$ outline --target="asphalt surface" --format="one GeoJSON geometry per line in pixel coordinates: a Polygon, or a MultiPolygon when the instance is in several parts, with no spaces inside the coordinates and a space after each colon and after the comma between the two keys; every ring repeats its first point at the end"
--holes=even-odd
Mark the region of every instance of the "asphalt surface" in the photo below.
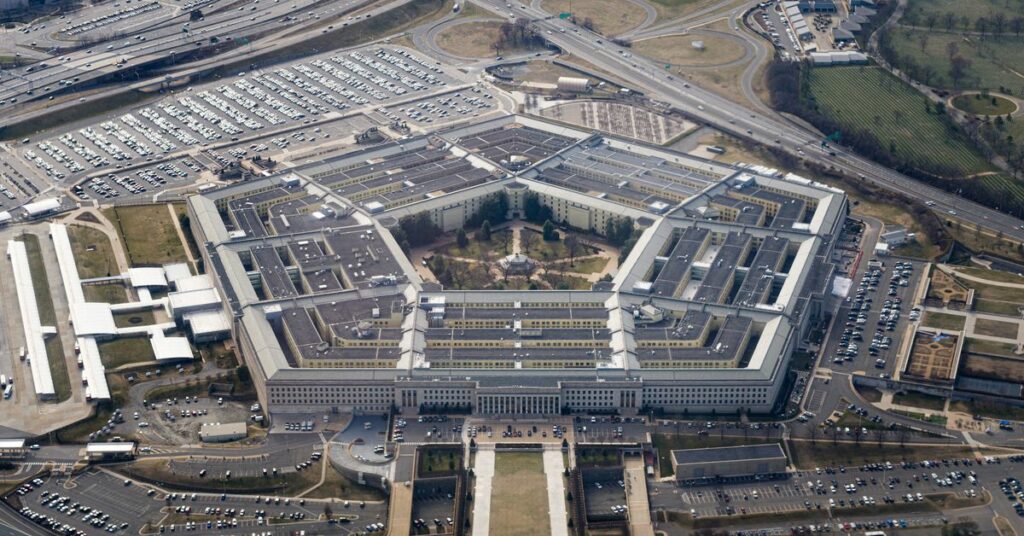
{"type": "MultiPolygon", "coordinates": [[[[692,116],[743,138],[783,149],[806,160],[838,168],[849,174],[900,192],[922,202],[933,201],[935,210],[994,231],[1002,231],[1007,238],[1024,239],[1021,220],[922,183],[840,148],[834,148],[836,156],[831,156],[820,148],[821,135],[764,110],[738,113],[736,104],[713,93],[694,86],[686,87],[656,62],[638,56],[624,57],[626,50],[598,35],[556,18],[536,8],[522,4],[513,4],[517,16],[529,16],[541,31],[553,30],[547,39],[564,50],[606,70],[633,81],[650,97],[667,102],[692,116]]],[[[503,0],[472,0],[477,4],[499,15],[508,11],[503,0]]],[[[738,30],[744,9],[738,8],[730,12],[731,27],[738,30]]],[[[753,79],[749,72],[742,77],[745,89],[753,79]]],[[[767,49],[762,42],[759,50],[767,49]]]]}

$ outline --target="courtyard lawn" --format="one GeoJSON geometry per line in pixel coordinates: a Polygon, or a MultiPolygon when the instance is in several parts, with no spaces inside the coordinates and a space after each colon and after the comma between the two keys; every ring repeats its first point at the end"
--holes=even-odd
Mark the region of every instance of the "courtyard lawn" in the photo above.
{"type": "Polygon", "coordinates": [[[98,347],[103,365],[109,370],[129,364],[154,361],[155,357],[149,339],[144,337],[122,337],[112,340],[99,342],[98,347]]]}
{"type": "Polygon", "coordinates": [[[923,326],[947,330],[951,330],[956,331],[963,330],[965,322],[965,317],[958,315],[926,311],[923,316],[921,323],[923,326]]]}
{"type": "Polygon", "coordinates": [[[103,212],[106,218],[114,224],[126,248],[129,262],[132,266],[151,265],[160,265],[173,262],[182,262],[188,259],[166,204],[159,204],[118,207],[105,209],[103,212]]]}
{"type": "Polygon", "coordinates": [[[99,230],[78,225],[68,225],[67,229],[80,278],[86,279],[116,275],[120,273],[115,259],[110,241],[106,234],[99,230]]]}
{"type": "Polygon", "coordinates": [[[523,453],[497,452],[495,460],[495,470],[491,500],[490,534],[497,536],[531,536],[551,533],[549,522],[546,478],[544,474],[542,455],[538,452],[523,453]]]}
{"type": "Polygon", "coordinates": [[[83,285],[83,291],[85,298],[88,302],[96,302],[116,304],[128,302],[127,290],[121,284],[113,284],[90,285],[83,285]]]}
{"type": "Polygon", "coordinates": [[[1016,322],[1006,322],[981,318],[977,318],[974,325],[974,334],[1000,337],[1010,339],[1016,339],[1018,335],[1019,327],[1016,322]]]}

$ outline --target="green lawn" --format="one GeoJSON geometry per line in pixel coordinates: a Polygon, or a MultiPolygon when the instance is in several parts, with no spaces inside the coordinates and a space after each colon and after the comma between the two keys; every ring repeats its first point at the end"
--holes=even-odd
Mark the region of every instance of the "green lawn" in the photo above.
{"type": "Polygon", "coordinates": [[[156,204],[103,209],[104,216],[115,225],[127,251],[129,262],[132,266],[147,265],[160,265],[172,262],[181,262],[187,259],[186,253],[177,232],[167,204],[156,204]]]}
{"type": "Polygon", "coordinates": [[[113,284],[91,285],[83,285],[83,292],[86,300],[90,302],[98,302],[116,304],[128,302],[127,291],[123,285],[113,284]]]}
{"type": "Polygon", "coordinates": [[[974,307],[976,311],[1002,315],[1020,317],[1020,308],[1022,304],[1011,302],[1007,302],[995,300],[991,300],[980,298],[976,298],[974,302],[974,307]]]}
{"type": "Polygon", "coordinates": [[[1018,357],[1013,351],[1017,348],[1014,344],[970,338],[966,338],[964,342],[964,347],[963,351],[966,353],[979,353],[997,355],[1011,357],[1018,357]]]}
{"type": "MultiPolygon", "coordinates": [[[[811,469],[815,467],[845,465],[849,466],[889,460],[895,464],[899,461],[955,457],[973,456],[971,448],[966,446],[949,446],[923,447],[919,445],[908,445],[904,446],[884,444],[880,448],[872,432],[861,440],[859,445],[852,441],[845,442],[841,434],[838,442],[833,443],[831,435],[819,438],[814,442],[803,440],[789,440],[789,452],[793,458],[790,462],[802,469],[811,469]]],[[[886,441],[895,441],[896,437],[890,434],[886,441]]]]}
{"type": "MultiPolygon", "coordinates": [[[[465,248],[459,247],[457,243],[453,242],[439,249],[438,252],[450,256],[472,259],[480,259],[484,253],[488,259],[496,259],[505,256],[503,237],[505,233],[510,231],[503,230],[501,231],[493,231],[489,241],[479,241],[474,238],[474,233],[469,233],[469,242],[465,248]]],[[[510,237],[508,243],[509,253],[511,253],[512,241],[510,237]]]]}
{"type": "Polygon", "coordinates": [[[1024,277],[1010,272],[972,267],[957,267],[956,271],[970,276],[984,279],[989,281],[1004,282],[1019,284],[1024,284],[1024,277]]]}
{"type": "Polygon", "coordinates": [[[1017,323],[1000,321],[980,318],[977,318],[974,327],[974,333],[982,335],[1001,337],[1011,339],[1016,339],[1018,335],[1019,327],[1017,323]]]}
{"type": "Polygon", "coordinates": [[[146,310],[147,311],[140,311],[117,313],[113,315],[115,326],[119,328],[124,328],[151,325],[156,323],[154,312],[146,310]]]}
{"type": "Polygon", "coordinates": [[[907,392],[905,393],[896,393],[893,398],[893,403],[895,404],[925,409],[936,410],[938,411],[944,409],[946,400],[945,398],[934,396],[916,392],[907,392]]]}
{"type": "Polygon", "coordinates": [[[578,260],[571,265],[568,261],[556,263],[551,266],[552,270],[585,274],[598,273],[606,267],[610,259],[602,257],[589,257],[589,258],[578,260]]]}
{"type": "Polygon", "coordinates": [[[868,131],[876,135],[883,150],[887,150],[893,158],[912,163],[921,169],[949,169],[959,177],[994,169],[962,134],[952,132],[939,116],[925,111],[920,93],[879,68],[870,66],[811,68],[809,77],[810,89],[820,111],[847,128],[868,131]]]}
{"type": "Polygon", "coordinates": [[[500,507],[492,509],[489,529],[489,533],[496,536],[529,536],[551,533],[548,513],[547,487],[543,467],[542,455],[538,452],[523,453],[497,452],[495,459],[495,470],[491,501],[500,507]]]}
{"type": "Polygon", "coordinates": [[[979,93],[958,96],[953,99],[953,103],[955,107],[968,113],[976,115],[1004,115],[1016,111],[1016,105],[1011,101],[1003,97],[991,95],[987,98],[979,93]]]}
{"type": "Polygon", "coordinates": [[[958,0],[909,0],[903,18],[903,22],[926,26],[928,14],[936,14],[939,19],[934,28],[945,30],[944,15],[951,12],[954,16],[956,24],[951,29],[956,30],[963,30],[960,17],[966,16],[972,30],[974,21],[979,17],[991,17],[1000,12],[1009,20],[1018,15],[1020,6],[1019,1],[995,0],[972,0],[968,1],[958,0]]]}
{"type": "Polygon", "coordinates": [[[151,344],[147,337],[122,337],[112,340],[99,342],[98,347],[103,365],[108,369],[113,369],[128,364],[155,360],[151,344]]]}
{"type": "MultiPolygon", "coordinates": [[[[57,326],[57,320],[50,291],[50,286],[47,276],[47,269],[42,254],[38,236],[27,234],[17,238],[25,243],[40,320],[42,326],[57,326]]],[[[45,342],[48,362],[51,374],[57,401],[67,400],[71,395],[71,385],[63,347],[59,334],[48,338],[45,342]]]]}
{"type": "Polygon", "coordinates": [[[103,232],[92,228],[75,225],[69,225],[67,228],[79,275],[83,279],[117,275],[119,271],[109,239],[103,232]]]}
{"type": "MultiPolygon", "coordinates": [[[[1014,36],[980,39],[976,36],[965,37],[955,33],[931,32],[926,29],[899,28],[891,33],[893,47],[902,55],[911,58],[917,65],[929,67],[934,74],[928,82],[932,85],[947,88],[953,88],[953,81],[950,75],[949,46],[954,42],[959,55],[971,61],[966,70],[966,75],[960,83],[960,88],[977,89],[986,88],[995,91],[1004,86],[1018,96],[1023,93],[1024,81],[1017,73],[1024,72],[1024,57],[1019,53],[1024,43],[1024,39],[1014,36]]],[[[973,2],[965,2],[964,6],[970,6],[973,2]]]]}
{"type": "Polygon", "coordinates": [[[963,330],[965,322],[965,316],[927,311],[923,315],[921,323],[923,326],[947,330],[963,330]]]}
{"type": "Polygon", "coordinates": [[[957,280],[962,284],[975,290],[975,297],[992,300],[1013,302],[1024,303],[1024,289],[1020,288],[1000,286],[965,280],[957,280]]]}

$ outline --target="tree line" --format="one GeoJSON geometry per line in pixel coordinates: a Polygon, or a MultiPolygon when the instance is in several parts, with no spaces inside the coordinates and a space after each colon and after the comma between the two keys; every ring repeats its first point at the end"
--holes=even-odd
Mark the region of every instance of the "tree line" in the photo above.
{"type": "MultiPolygon", "coordinates": [[[[867,158],[933,186],[1018,217],[1024,216],[1024,199],[1009,194],[1008,189],[993,187],[991,182],[979,180],[950,180],[962,177],[962,171],[957,168],[938,159],[926,159],[899,151],[894,140],[884,140],[870,129],[840,122],[819,110],[810,89],[807,71],[810,67],[798,62],[776,61],[769,65],[766,76],[771,102],[775,109],[796,115],[811,123],[820,131],[828,133],[841,131],[843,143],[867,158]]],[[[932,105],[926,98],[922,105],[927,113],[934,114],[947,126],[950,136],[964,136],[973,141],[974,133],[962,131],[950,120],[943,105],[932,105]]],[[[893,79],[894,84],[903,82],[893,79]]]]}

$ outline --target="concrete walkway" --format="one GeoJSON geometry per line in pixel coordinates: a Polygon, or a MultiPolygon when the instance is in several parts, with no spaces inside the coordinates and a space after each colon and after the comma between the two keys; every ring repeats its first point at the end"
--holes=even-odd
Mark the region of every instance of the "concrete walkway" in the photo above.
{"type": "Polygon", "coordinates": [[[560,446],[546,445],[543,454],[544,471],[547,483],[548,509],[551,532],[552,536],[568,536],[567,519],[565,508],[565,500],[566,494],[564,485],[563,474],[565,469],[560,446]]]}
{"type": "Polygon", "coordinates": [[[631,457],[625,460],[624,479],[629,513],[630,535],[635,536],[654,536],[645,473],[643,458],[631,457]]]}
{"type": "Polygon", "coordinates": [[[489,449],[481,445],[476,453],[474,469],[474,474],[476,479],[474,492],[474,514],[472,536],[488,536],[490,528],[490,516],[492,484],[495,471],[495,452],[492,444],[489,449]]]}

